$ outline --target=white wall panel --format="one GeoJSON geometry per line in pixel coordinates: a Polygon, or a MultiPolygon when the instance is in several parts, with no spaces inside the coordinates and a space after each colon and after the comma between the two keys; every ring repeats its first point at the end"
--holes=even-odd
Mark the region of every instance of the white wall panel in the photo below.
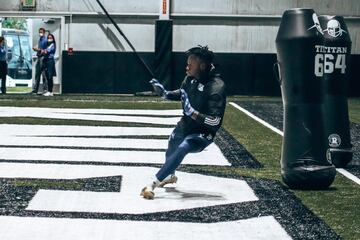
{"type": "Polygon", "coordinates": [[[199,44],[202,45],[207,45],[216,52],[275,52],[275,40],[278,27],[266,26],[220,26],[197,25],[195,26],[179,25],[174,27],[174,51],[184,51],[199,44]]]}
{"type": "MultiPolygon", "coordinates": [[[[71,27],[71,35],[70,42],[69,46],[73,47],[75,51],[122,51],[121,49],[117,49],[114,45],[109,39],[110,31],[116,35],[121,43],[125,50],[126,51],[132,51],[121,35],[116,31],[114,26],[106,24],[98,25],[100,24],[87,24],[73,23],[71,27]]],[[[133,45],[137,51],[143,51],[150,52],[154,51],[154,31],[155,33],[154,25],[126,24],[119,24],[119,26],[133,45]]]]}
{"type": "MultiPolygon", "coordinates": [[[[259,0],[171,0],[171,6],[174,22],[174,38],[173,43],[175,51],[183,51],[197,44],[209,45],[214,50],[220,52],[240,52],[275,53],[275,38],[282,13],[287,9],[298,7],[307,8],[312,8],[319,14],[342,15],[346,17],[356,17],[348,22],[349,31],[353,42],[353,53],[360,54],[360,4],[359,0],[259,0]],[[221,15],[233,15],[232,19],[221,17],[221,15]],[[271,19],[263,16],[276,16],[271,19]],[[220,17],[213,19],[214,15],[220,15],[220,17]],[[250,15],[251,17],[243,18],[250,15]]],[[[102,11],[95,0],[37,0],[37,12],[32,12],[34,16],[43,12],[67,15],[67,24],[64,41],[77,51],[86,51],[90,50],[99,51],[127,51],[131,50],[107,19],[92,14],[102,11]],[[114,40],[114,34],[118,39],[114,40]]],[[[154,51],[155,20],[159,10],[159,0],[100,0],[110,13],[117,14],[116,21],[138,51],[154,51]]],[[[19,1],[0,0],[0,16],[7,11],[19,11],[19,1]]],[[[21,16],[22,12],[16,13],[21,16]]]]}

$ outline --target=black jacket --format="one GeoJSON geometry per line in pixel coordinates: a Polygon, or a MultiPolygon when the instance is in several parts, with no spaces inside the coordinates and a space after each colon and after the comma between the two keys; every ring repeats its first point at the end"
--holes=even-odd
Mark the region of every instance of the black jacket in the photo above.
{"type": "MultiPolygon", "coordinates": [[[[206,78],[201,80],[201,81],[187,76],[182,83],[181,88],[185,90],[188,95],[191,106],[199,113],[195,121],[190,117],[184,115],[178,123],[177,127],[182,129],[184,134],[186,135],[194,133],[202,133],[213,138],[220,127],[221,126],[225,110],[226,102],[225,84],[219,75],[211,75],[206,78]]],[[[166,98],[170,100],[180,100],[180,89],[175,91],[167,92],[166,98]]]]}

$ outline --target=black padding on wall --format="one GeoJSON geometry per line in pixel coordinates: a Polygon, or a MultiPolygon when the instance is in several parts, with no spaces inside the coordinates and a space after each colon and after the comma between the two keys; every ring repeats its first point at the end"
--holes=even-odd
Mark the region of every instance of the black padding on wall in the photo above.
{"type": "MultiPolygon", "coordinates": [[[[132,52],[74,52],[74,55],[69,56],[65,50],[63,53],[63,68],[62,85],[63,93],[133,93],[152,90],[148,82],[152,78],[132,52]]],[[[234,95],[281,96],[280,87],[273,73],[273,65],[276,61],[276,54],[236,53],[216,53],[215,61],[218,71],[222,74],[223,78],[227,85],[227,95],[234,95]]],[[[178,89],[185,76],[186,56],[184,52],[173,52],[171,61],[172,73],[171,81],[168,85],[167,89],[178,89]]],[[[349,88],[349,96],[360,96],[360,55],[352,55],[351,66],[351,72],[349,88]]],[[[152,69],[156,54],[147,52],[139,54],[152,69]]],[[[164,81],[160,77],[159,81],[164,81]]]]}
{"type": "MultiPolygon", "coordinates": [[[[70,56],[64,50],[63,55],[63,72],[62,87],[63,93],[123,93],[125,94],[151,90],[151,86],[148,83],[151,78],[150,75],[132,52],[91,52],[79,51],[70,56]]],[[[153,53],[139,53],[146,63],[152,68],[153,53]]]]}
{"type": "Polygon", "coordinates": [[[172,28],[173,24],[171,20],[157,20],[155,24],[155,57],[154,61],[155,71],[155,76],[163,83],[166,88],[169,88],[172,76],[171,59],[172,61],[172,35],[173,31],[172,28]]]}
{"type": "MultiPolygon", "coordinates": [[[[149,83],[152,77],[146,69],[142,65],[137,58],[134,53],[130,52],[116,52],[115,57],[116,63],[115,61],[114,67],[116,68],[115,73],[116,78],[114,80],[114,93],[134,93],[138,92],[149,91],[153,89],[149,83]]],[[[153,70],[153,64],[152,66],[153,58],[153,53],[138,53],[141,57],[147,64],[153,70]]]]}
{"type": "MultiPolygon", "coordinates": [[[[215,62],[216,68],[223,78],[226,84],[227,94],[230,95],[253,95],[276,96],[280,96],[281,93],[279,85],[273,74],[273,65],[276,61],[276,54],[262,54],[240,53],[215,53],[215,62]]],[[[173,80],[171,88],[175,89],[179,87],[185,75],[186,59],[186,54],[177,52],[173,54],[173,80]]]]}
{"type": "Polygon", "coordinates": [[[63,93],[111,93],[114,88],[115,69],[113,65],[116,56],[111,52],[75,52],[73,56],[68,56],[66,52],[63,52],[63,64],[62,89],[63,93]]]}
{"type": "Polygon", "coordinates": [[[229,54],[223,53],[225,54],[217,55],[216,56],[215,64],[218,64],[217,68],[226,83],[227,93],[231,95],[235,94],[237,92],[241,92],[245,95],[254,95],[253,66],[254,55],[245,53],[241,55],[229,54]]]}

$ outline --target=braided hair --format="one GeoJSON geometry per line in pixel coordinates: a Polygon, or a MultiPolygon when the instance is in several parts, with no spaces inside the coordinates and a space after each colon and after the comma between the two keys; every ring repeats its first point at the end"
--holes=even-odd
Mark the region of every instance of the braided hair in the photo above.
{"type": "Polygon", "coordinates": [[[207,65],[207,70],[210,71],[214,68],[213,62],[214,58],[214,53],[210,50],[209,50],[208,46],[203,46],[199,45],[196,47],[191,48],[185,52],[188,57],[192,55],[193,55],[197,57],[203,62],[207,65]]]}

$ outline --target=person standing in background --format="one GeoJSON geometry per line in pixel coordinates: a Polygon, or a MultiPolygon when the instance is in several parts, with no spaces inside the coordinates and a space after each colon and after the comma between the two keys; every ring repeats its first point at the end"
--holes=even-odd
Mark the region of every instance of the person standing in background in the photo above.
{"type": "Polygon", "coordinates": [[[1,92],[2,94],[6,94],[6,85],[7,67],[7,59],[8,61],[7,49],[5,41],[5,38],[1,36],[0,39],[0,70],[1,88],[1,92]]]}
{"type": "Polygon", "coordinates": [[[44,88],[48,84],[46,83],[46,79],[43,73],[44,69],[43,68],[43,60],[44,56],[42,54],[44,49],[45,50],[47,47],[47,38],[45,35],[45,29],[43,28],[39,28],[39,36],[38,47],[34,47],[33,50],[37,52],[37,60],[35,66],[35,81],[32,92],[30,93],[35,94],[37,94],[40,82],[41,74],[43,77],[44,88]]]}
{"type": "Polygon", "coordinates": [[[56,52],[56,43],[54,35],[49,33],[47,37],[47,45],[46,49],[42,51],[42,55],[44,56],[43,62],[45,73],[46,79],[48,84],[46,85],[47,89],[44,89],[44,96],[53,96],[53,77],[56,76],[55,61],[54,57],[56,52]]]}

